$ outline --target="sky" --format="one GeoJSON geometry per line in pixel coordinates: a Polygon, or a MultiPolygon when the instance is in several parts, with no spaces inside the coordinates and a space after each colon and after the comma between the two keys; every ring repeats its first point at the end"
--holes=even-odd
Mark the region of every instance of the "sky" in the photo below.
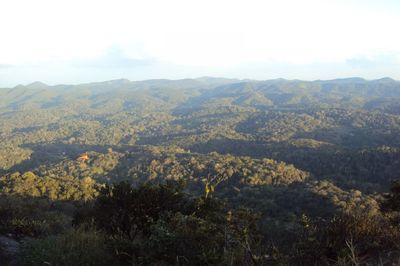
{"type": "Polygon", "coordinates": [[[209,76],[235,78],[266,79],[280,78],[309,80],[351,77],[355,76],[370,79],[389,77],[400,80],[400,1],[396,0],[224,0],[107,0],[0,0],[0,86],[12,86],[40,81],[53,85],[63,83],[73,84],[122,78],[137,80],[160,78],[176,79],[209,76]]]}

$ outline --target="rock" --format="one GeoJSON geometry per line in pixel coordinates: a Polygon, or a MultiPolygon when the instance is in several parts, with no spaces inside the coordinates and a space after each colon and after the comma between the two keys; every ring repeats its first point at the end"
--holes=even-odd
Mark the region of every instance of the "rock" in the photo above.
{"type": "Polygon", "coordinates": [[[17,253],[19,252],[20,248],[20,243],[13,239],[9,237],[4,236],[0,236],[0,259],[1,265],[16,265],[16,261],[17,253]]]}

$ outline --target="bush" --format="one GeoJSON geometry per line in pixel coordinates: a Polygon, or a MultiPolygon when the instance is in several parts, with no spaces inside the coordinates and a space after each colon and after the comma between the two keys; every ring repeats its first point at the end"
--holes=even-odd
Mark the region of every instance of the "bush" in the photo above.
{"type": "Polygon", "coordinates": [[[15,195],[0,195],[0,233],[10,233],[20,237],[28,236],[32,237],[48,235],[63,231],[70,226],[71,218],[61,211],[58,206],[49,200],[45,199],[26,197],[15,195]]]}
{"type": "Polygon", "coordinates": [[[323,265],[346,262],[352,265],[365,264],[374,265],[386,260],[393,261],[389,256],[398,253],[399,249],[398,244],[400,240],[400,231],[398,227],[391,226],[390,222],[386,217],[379,215],[370,216],[363,214],[340,214],[329,220],[321,220],[314,222],[304,218],[304,231],[300,238],[296,244],[296,254],[292,258],[293,265],[300,261],[308,265],[323,265]]]}
{"type": "Polygon", "coordinates": [[[209,197],[193,198],[182,192],[182,186],[174,182],[155,185],[145,184],[135,188],[127,183],[120,183],[113,186],[106,186],[101,192],[93,207],[88,206],[77,214],[75,220],[76,224],[92,222],[94,226],[107,234],[111,249],[121,265],[176,264],[202,265],[228,263],[228,261],[243,264],[253,263],[257,258],[251,251],[253,247],[256,231],[257,216],[248,210],[228,211],[224,203],[214,198],[209,197]]]}
{"type": "Polygon", "coordinates": [[[87,230],[82,227],[76,229],[72,229],[66,233],[61,235],[48,237],[41,239],[34,239],[26,241],[22,246],[21,257],[21,264],[29,266],[42,265],[49,265],[68,266],[73,265],[77,266],[84,265],[116,265],[111,255],[111,251],[107,250],[107,243],[105,235],[92,229],[87,230]]]}

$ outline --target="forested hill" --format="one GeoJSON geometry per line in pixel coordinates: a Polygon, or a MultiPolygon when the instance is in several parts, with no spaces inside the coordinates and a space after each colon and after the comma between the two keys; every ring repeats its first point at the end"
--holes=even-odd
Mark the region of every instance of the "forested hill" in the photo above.
{"type": "Polygon", "coordinates": [[[0,90],[0,163],[3,173],[20,169],[27,170],[28,165],[36,166],[38,160],[55,160],[72,149],[79,153],[111,147],[129,147],[133,145],[175,146],[198,153],[216,152],[258,158],[269,158],[294,164],[298,168],[310,172],[318,179],[328,178],[348,188],[355,188],[371,192],[385,188],[399,174],[397,157],[400,144],[400,82],[387,78],[369,81],[359,78],[354,78],[325,81],[304,81],[279,79],[264,81],[242,80],[204,77],[197,79],[130,81],[123,79],[89,84],[48,86],[40,82],[0,90]],[[44,148],[51,144],[52,149],[44,148]]]}
{"type": "Polygon", "coordinates": [[[166,109],[173,108],[179,109],[199,108],[211,105],[226,106],[251,107],[260,109],[275,108],[297,108],[316,107],[361,108],[367,110],[384,110],[389,113],[399,113],[400,82],[387,78],[369,81],[359,78],[342,79],[323,81],[305,81],[280,79],[263,81],[243,80],[215,78],[200,78],[196,79],[131,81],[125,79],[76,85],[65,85],[49,86],[39,81],[26,86],[20,85],[15,87],[0,90],[0,107],[4,110],[25,110],[31,108],[41,108],[50,109],[58,107],[84,107],[102,112],[119,111],[130,111],[134,109],[166,109]],[[111,110],[107,109],[111,105],[115,107],[111,110]]]}
{"type": "Polygon", "coordinates": [[[59,264],[60,259],[74,265],[148,265],[155,262],[165,265],[176,265],[177,258],[185,258],[190,266],[197,261],[210,265],[323,265],[330,264],[343,265],[388,263],[400,258],[398,216],[399,207],[396,182],[390,195],[386,194],[395,180],[400,178],[400,82],[389,78],[366,80],[360,78],[308,81],[278,79],[263,81],[204,77],[196,79],[130,81],[125,79],[85,84],[49,86],[41,82],[0,89],[0,263],[2,258],[1,236],[9,234],[20,243],[28,243],[20,248],[25,265],[59,264]],[[89,252],[82,253],[82,244],[89,252]]]}

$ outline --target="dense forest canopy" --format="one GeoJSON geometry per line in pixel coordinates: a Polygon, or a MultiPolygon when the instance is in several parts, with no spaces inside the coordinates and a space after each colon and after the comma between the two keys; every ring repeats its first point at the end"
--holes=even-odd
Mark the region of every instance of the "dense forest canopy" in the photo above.
{"type": "Polygon", "coordinates": [[[387,195],[393,181],[400,178],[400,82],[389,78],[366,80],[360,78],[308,81],[278,79],[263,81],[203,77],[196,79],[131,81],[122,79],[97,83],[49,86],[39,82],[0,90],[0,234],[11,234],[21,241],[27,237],[35,237],[22,248],[27,265],[40,265],[47,260],[56,265],[68,265],[56,261],[61,255],[50,248],[55,245],[68,246],[70,241],[83,241],[94,255],[81,265],[102,264],[94,261],[96,252],[111,254],[102,263],[146,265],[152,262],[183,265],[202,264],[295,264],[301,261],[309,265],[316,264],[364,263],[392,262],[399,258],[399,246],[384,244],[386,233],[394,241],[400,239],[396,215],[397,209],[383,208],[379,206],[396,206],[396,186],[392,187],[391,197],[387,195]],[[151,213],[151,220],[140,220],[147,214],[127,206],[123,217],[113,212],[113,203],[125,201],[145,205],[149,196],[154,194],[154,205],[145,210],[151,213]],[[134,219],[137,232],[133,237],[130,226],[121,231],[115,224],[108,226],[108,217],[113,217],[113,223],[127,223],[126,219],[134,219]],[[137,244],[144,239],[164,243],[166,250],[137,244]],[[154,206],[161,203],[157,197],[167,197],[172,203],[162,212],[154,206]],[[110,249],[131,254],[129,258],[103,251],[110,249]],[[175,243],[180,239],[190,239],[187,249],[175,243]],[[224,239],[219,230],[221,225],[231,240],[224,239]],[[48,250],[56,255],[52,258],[39,250],[48,250]],[[357,227],[356,223],[371,229],[367,232],[357,227]],[[332,242],[323,246],[321,236],[332,242]],[[367,238],[374,239],[374,244],[364,244],[367,238]],[[339,231],[344,234],[343,239],[335,238],[339,231]],[[190,248],[201,250],[201,254],[194,253],[190,248]],[[122,197],[114,200],[112,193],[122,197]],[[89,219],[94,221],[88,230],[89,219]],[[103,243],[111,240],[111,247],[103,243]],[[361,257],[353,255],[355,249],[361,257]]]}

